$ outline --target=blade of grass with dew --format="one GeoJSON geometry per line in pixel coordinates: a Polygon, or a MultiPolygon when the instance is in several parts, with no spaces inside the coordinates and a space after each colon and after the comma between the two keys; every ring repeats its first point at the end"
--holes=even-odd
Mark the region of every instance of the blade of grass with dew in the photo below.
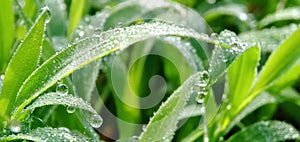
{"type": "Polygon", "coordinates": [[[231,136],[226,142],[238,142],[242,141],[246,142],[261,141],[271,141],[275,142],[276,141],[295,140],[300,140],[300,135],[298,130],[296,129],[291,125],[284,122],[276,121],[261,121],[263,122],[258,122],[245,128],[231,136]]]}
{"type": "Polygon", "coordinates": [[[0,3],[1,3],[0,16],[0,52],[1,50],[0,55],[1,58],[0,63],[0,74],[4,73],[5,70],[11,56],[11,51],[14,39],[14,19],[13,4],[12,0],[1,0],[0,3]]]}
{"type": "Polygon", "coordinates": [[[166,142],[171,141],[175,132],[177,128],[178,119],[180,116],[184,107],[189,99],[191,95],[191,93],[193,86],[197,86],[195,84],[199,83],[204,74],[204,72],[199,72],[189,77],[189,78],[169,97],[166,102],[163,103],[154,115],[150,120],[150,121],[138,139],[142,142],[149,141],[162,141],[166,142]]]}
{"type": "Polygon", "coordinates": [[[16,117],[24,107],[30,103],[43,92],[52,85],[60,79],[67,76],[75,70],[91,62],[104,56],[117,51],[125,48],[134,43],[153,37],[167,35],[177,35],[191,37],[213,43],[218,44],[218,42],[214,40],[209,39],[206,34],[200,34],[192,30],[188,29],[172,24],[165,23],[159,22],[155,22],[151,23],[147,23],[109,30],[98,35],[98,34],[91,36],[75,43],[69,46],[69,47],[58,53],[44,63],[31,74],[26,80],[21,87],[18,94],[16,102],[14,106],[15,109],[12,117],[16,117]]]}
{"type": "Polygon", "coordinates": [[[219,77],[221,77],[227,70],[227,69],[235,59],[237,57],[243,53],[247,48],[250,48],[254,46],[249,47],[246,43],[241,42],[239,38],[235,35],[237,34],[227,30],[223,30],[219,35],[211,35],[211,38],[215,38],[220,41],[220,45],[224,44],[228,46],[224,48],[218,45],[215,45],[215,50],[214,48],[210,63],[210,67],[209,71],[211,78],[211,84],[215,83],[219,77]]]}
{"type": "Polygon", "coordinates": [[[87,115],[87,120],[92,126],[97,128],[101,126],[102,124],[102,119],[92,107],[83,100],[81,98],[72,96],[67,94],[63,94],[59,92],[55,92],[53,93],[47,93],[42,95],[35,100],[34,100],[32,104],[25,108],[23,112],[30,111],[28,110],[33,110],[36,108],[45,106],[50,105],[62,105],[67,106],[67,111],[70,113],[74,113],[76,109],[81,109],[88,112],[89,113],[83,113],[87,115]]]}
{"type": "Polygon", "coordinates": [[[288,38],[291,34],[297,30],[299,26],[294,24],[291,24],[291,25],[280,28],[276,28],[264,29],[261,31],[254,31],[244,32],[239,35],[238,35],[241,40],[246,42],[250,44],[259,44],[261,48],[262,52],[271,52],[275,51],[284,40],[288,38]]]}
{"type": "Polygon", "coordinates": [[[71,35],[73,31],[77,26],[80,20],[83,13],[84,6],[85,2],[85,0],[74,0],[76,1],[72,1],[71,4],[69,20],[68,33],[68,39],[72,38],[71,37],[71,35]]]}
{"type": "MultiPolygon", "coordinates": [[[[211,22],[218,18],[223,16],[226,15],[233,16],[237,18],[241,21],[245,21],[250,20],[247,18],[249,18],[247,14],[247,9],[244,5],[236,4],[229,4],[227,5],[222,5],[218,7],[214,8],[211,9],[204,13],[204,17],[207,22],[211,22]]],[[[249,23],[246,23],[244,24],[248,24],[249,23]]],[[[249,26],[251,25],[247,25],[249,26]]]]}
{"type": "Polygon", "coordinates": [[[290,8],[284,9],[280,11],[278,11],[275,13],[268,15],[260,21],[259,20],[258,27],[261,28],[262,28],[276,22],[282,21],[293,20],[300,20],[300,7],[294,7],[290,8]]]}
{"type": "Polygon", "coordinates": [[[77,132],[73,132],[69,130],[66,128],[57,128],[45,127],[43,128],[38,128],[27,133],[23,133],[0,137],[0,140],[3,141],[11,141],[20,140],[39,141],[52,141],[50,142],[59,141],[64,141],[68,142],[77,141],[91,141],[91,139],[77,132]]]}
{"type": "Polygon", "coordinates": [[[39,62],[41,47],[43,40],[44,33],[46,21],[49,20],[49,14],[46,8],[41,12],[39,17],[29,32],[24,40],[19,46],[17,50],[11,60],[6,71],[3,83],[2,91],[0,96],[1,108],[2,108],[1,115],[9,115],[19,89],[28,76],[37,68],[39,62]]]}

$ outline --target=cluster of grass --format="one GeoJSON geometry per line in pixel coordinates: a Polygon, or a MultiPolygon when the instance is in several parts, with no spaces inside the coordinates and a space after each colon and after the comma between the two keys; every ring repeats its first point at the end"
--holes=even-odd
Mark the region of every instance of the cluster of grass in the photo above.
{"type": "Polygon", "coordinates": [[[289,140],[300,141],[300,30],[299,26],[300,16],[300,0],[268,0],[264,1],[252,0],[209,0],[205,1],[189,0],[132,0],[128,1],[112,0],[0,0],[0,117],[0,141],[141,141],[145,142],[160,141],[202,141],[206,142],[223,141],[284,141],[289,140]]]}

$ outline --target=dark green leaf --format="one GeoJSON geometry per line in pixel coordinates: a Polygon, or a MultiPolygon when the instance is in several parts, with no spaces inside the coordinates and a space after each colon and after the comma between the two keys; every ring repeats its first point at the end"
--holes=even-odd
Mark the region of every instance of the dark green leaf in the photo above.
{"type": "Polygon", "coordinates": [[[289,140],[300,140],[300,135],[297,129],[296,129],[292,126],[291,125],[284,122],[276,121],[262,121],[249,126],[243,129],[229,138],[226,142],[238,142],[242,141],[247,142],[261,142],[263,141],[268,142],[273,142],[289,140]]]}

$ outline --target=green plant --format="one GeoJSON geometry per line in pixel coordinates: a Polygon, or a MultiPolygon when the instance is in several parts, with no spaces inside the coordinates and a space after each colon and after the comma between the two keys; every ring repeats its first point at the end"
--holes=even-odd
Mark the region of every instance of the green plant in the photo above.
{"type": "Polygon", "coordinates": [[[141,0],[134,0],[125,2],[111,1],[106,2],[77,0],[72,1],[52,0],[43,0],[39,1],[25,0],[23,5],[20,1],[1,0],[0,21],[0,40],[1,50],[0,71],[1,75],[0,84],[0,117],[0,141],[16,141],[20,140],[37,141],[99,141],[104,140],[135,141],[271,141],[300,140],[298,113],[300,105],[299,87],[300,65],[300,40],[299,17],[296,13],[300,13],[298,1],[285,1],[275,2],[269,0],[270,7],[255,13],[247,12],[247,6],[261,6],[261,3],[241,1],[219,1],[215,4],[209,4],[216,2],[177,1],[194,8],[193,9],[175,2],[159,0],[152,2],[141,0]],[[285,108],[283,113],[289,113],[290,124],[275,117],[280,108],[285,108]],[[209,26],[219,34],[211,33],[209,26]],[[112,5],[106,8],[102,5],[112,5]],[[235,31],[238,35],[226,28],[235,31]],[[271,14],[277,8],[277,12],[271,14]],[[203,19],[197,12],[203,15],[203,19]],[[220,25],[220,19],[224,25],[220,25]]]}

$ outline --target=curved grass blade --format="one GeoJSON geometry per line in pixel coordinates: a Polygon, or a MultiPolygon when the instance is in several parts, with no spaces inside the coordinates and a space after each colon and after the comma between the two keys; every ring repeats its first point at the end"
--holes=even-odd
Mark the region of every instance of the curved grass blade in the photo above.
{"type": "Polygon", "coordinates": [[[38,128],[27,133],[22,134],[22,133],[14,135],[12,135],[1,137],[0,138],[1,141],[6,141],[23,140],[36,141],[40,141],[55,142],[60,141],[69,142],[80,141],[84,142],[91,141],[91,139],[84,135],[80,133],[76,132],[72,132],[66,128],[56,128],[46,127],[44,128],[38,128]]]}
{"type": "Polygon", "coordinates": [[[279,91],[284,89],[285,87],[292,86],[298,79],[299,81],[300,75],[300,61],[299,63],[292,67],[286,74],[281,77],[271,85],[270,90],[277,92],[279,92],[279,91]]]}
{"type": "Polygon", "coordinates": [[[0,97],[0,102],[2,110],[1,111],[1,115],[9,115],[9,113],[12,109],[13,104],[16,98],[16,94],[18,93],[18,90],[29,75],[37,68],[39,61],[41,49],[41,45],[42,45],[45,27],[45,23],[48,19],[49,13],[46,7],[41,13],[22,43],[19,46],[17,50],[11,60],[7,68],[3,83],[2,91],[0,97]]]}
{"type": "Polygon", "coordinates": [[[20,89],[17,98],[16,102],[14,106],[15,109],[12,117],[16,117],[20,111],[24,108],[43,92],[52,85],[60,79],[67,76],[75,70],[93,61],[111,53],[125,48],[134,43],[153,37],[167,35],[177,35],[182,36],[191,37],[213,43],[218,44],[218,41],[212,40],[205,34],[200,34],[191,30],[172,24],[170,24],[159,22],[155,22],[151,23],[148,23],[121,28],[112,29],[102,33],[99,35],[94,35],[86,38],[71,45],[64,50],[58,53],[43,64],[30,75],[26,80],[20,89]]]}
{"type": "Polygon", "coordinates": [[[252,94],[249,98],[248,102],[246,101],[245,103],[249,103],[250,100],[254,97],[258,95],[258,93],[265,89],[269,87],[271,83],[278,79],[288,71],[289,71],[294,64],[300,59],[300,47],[299,49],[300,44],[300,40],[298,40],[300,37],[300,28],[298,28],[298,30],[293,33],[288,39],[284,41],[276,51],[271,55],[266,63],[266,64],[262,70],[256,83],[252,90],[252,94]]]}
{"type": "Polygon", "coordinates": [[[187,7],[182,5],[175,2],[163,0],[153,0],[151,3],[147,0],[134,0],[130,1],[124,2],[111,9],[109,17],[106,20],[104,27],[105,30],[114,26],[118,26],[119,23],[124,23],[139,22],[144,19],[154,19],[171,22],[190,28],[198,32],[206,32],[210,30],[204,19],[195,11],[187,7]]]}
{"type": "Polygon", "coordinates": [[[14,19],[13,4],[12,0],[0,0],[1,5],[0,14],[0,52],[1,50],[0,55],[1,58],[0,63],[0,73],[4,73],[6,67],[11,55],[11,51],[14,39],[14,19]]]}
{"type": "Polygon", "coordinates": [[[278,11],[275,13],[269,15],[264,18],[258,23],[258,27],[261,28],[262,28],[271,24],[279,21],[294,20],[300,20],[300,7],[294,7],[290,8],[284,9],[280,11],[278,11]]]}
{"type": "MultiPolygon", "coordinates": [[[[226,5],[222,5],[218,7],[211,9],[204,13],[204,17],[206,21],[210,22],[217,18],[222,16],[225,15],[233,16],[237,18],[241,21],[245,21],[250,20],[247,18],[249,18],[247,14],[247,10],[245,6],[237,4],[230,4],[226,5]]],[[[247,24],[246,22],[245,24],[247,24]]]]}
{"type": "Polygon", "coordinates": [[[226,142],[241,142],[239,141],[249,142],[258,141],[256,142],[263,141],[270,141],[270,142],[290,140],[300,140],[300,135],[298,130],[296,129],[291,125],[284,122],[276,121],[263,121],[254,124],[238,132],[229,138],[226,142]]]}
{"type": "Polygon", "coordinates": [[[31,104],[27,107],[25,108],[23,112],[30,111],[28,110],[33,110],[36,108],[45,106],[50,105],[62,105],[67,106],[67,111],[70,113],[74,113],[74,111],[78,108],[89,112],[87,114],[86,112],[88,122],[94,127],[100,127],[102,123],[103,120],[102,119],[92,107],[83,100],[80,98],[73,96],[55,92],[57,93],[50,93],[44,94],[39,97],[31,104]]]}

